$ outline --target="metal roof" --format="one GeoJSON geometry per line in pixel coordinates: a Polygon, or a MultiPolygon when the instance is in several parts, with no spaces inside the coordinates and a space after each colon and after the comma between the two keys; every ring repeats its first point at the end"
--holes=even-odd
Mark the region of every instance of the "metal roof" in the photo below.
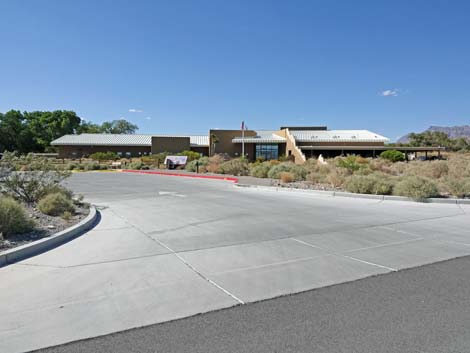
{"type": "Polygon", "coordinates": [[[297,142],[388,142],[389,139],[381,135],[372,132],[367,130],[325,130],[327,131],[318,130],[314,131],[310,130],[309,131],[303,130],[297,131],[289,131],[294,137],[297,142]]]}
{"type": "Polygon", "coordinates": [[[151,146],[152,136],[173,137],[189,137],[191,146],[196,147],[200,146],[202,147],[209,146],[209,137],[206,135],[151,135],[129,134],[128,135],[122,134],[80,134],[78,135],[65,135],[51,142],[51,145],[77,145],[98,146],[102,145],[109,146],[151,146]]]}
{"type": "Polygon", "coordinates": [[[257,136],[245,136],[243,139],[240,135],[240,137],[236,137],[232,139],[232,143],[243,143],[241,142],[250,143],[282,143],[286,141],[286,139],[282,137],[275,134],[277,131],[273,130],[256,130],[257,136]]]}

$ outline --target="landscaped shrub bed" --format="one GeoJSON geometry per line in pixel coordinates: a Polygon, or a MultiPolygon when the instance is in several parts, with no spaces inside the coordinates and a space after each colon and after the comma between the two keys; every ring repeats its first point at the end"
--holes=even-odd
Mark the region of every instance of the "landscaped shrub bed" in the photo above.
{"type": "Polygon", "coordinates": [[[88,212],[88,206],[82,202],[82,198],[75,198],[71,191],[61,186],[61,182],[70,176],[70,171],[60,167],[49,160],[28,155],[20,156],[14,153],[5,152],[0,162],[0,250],[11,248],[42,237],[47,236],[64,229],[84,218],[88,212]]]}
{"type": "MultiPolygon", "coordinates": [[[[418,200],[423,200],[430,197],[456,197],[461,198],[470,197],[470,154],[458,153],[449,154],[445,160],[422,161],[415,161],[403,162],[404,155],[397,151],[388,151],[377,158],[366,158],[352,155],[328,159],[322,163],[315,159],[311,159],[300,165],[291,162],[269,161],[260,160],[250,163],[243,159],[234,159],[227,161],[221,155],[199,158],[199,173],[206,172],[239,175],[247,175],[258,178],[269,178],[278,181],[279,185],[326,190],[343,190],[356,193],[405,196],[418,200]]],[[[195,172],[196,159],[186,165],[186,170],[195,172]]]]}

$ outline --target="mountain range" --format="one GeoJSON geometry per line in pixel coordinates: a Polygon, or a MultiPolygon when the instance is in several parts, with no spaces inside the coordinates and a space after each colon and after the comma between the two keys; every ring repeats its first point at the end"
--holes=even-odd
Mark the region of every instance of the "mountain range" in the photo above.
{"type": "MultiPolygon", "coordinates": [[[[447,134],[450,138],[458,138],[462,137],[466,138],[470,138],[470,125],[463,125],[461,126],[431,126],[423,132],[429,131],[434,132],[443,132],[447,134]]],[[[408,133],[400,138],[395,142],[400,143],[407,143],[409,140],[408,136],[410,135],[408,133]]]]}

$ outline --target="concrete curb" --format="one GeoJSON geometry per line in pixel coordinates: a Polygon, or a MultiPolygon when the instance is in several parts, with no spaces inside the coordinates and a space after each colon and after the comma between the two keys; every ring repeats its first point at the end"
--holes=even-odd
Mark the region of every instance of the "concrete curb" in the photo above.
{"type": "Polygon", "coordinates": [[[80,222],[68,228],[49,237],[45,238],[0,253],[0,267],[34,256],[54,248],[67,242],[82,234],[93,227],[98,218],[98,213],[95,207],[90,206],[90,211],[86,218],[80,222]]]}
{"type": "MultiPolygon", "coordinates": [[[[343,197],[349,198],[370,199],[382,201],[396,201],[419,202],[413,199],[407,197],[386,195],[381,195],[359,194],[352,193],[339,191],[328,191],[314,190],[302,189],[288,188],[272,186],[262,186],[245,184],[241,184],[235,183],[235,187],[257,188],[256,189],[273,191],[306,193],[320,196],[343,197]]],[[[429,203],[452,204],[470,204],[470,199],[458,199],[432,198],[428,198],[420,203],[429,203]]]]}
{"type": "Polygon", "coordinates": [[[211,175],[190,174],[182,173],[175,173],[169,172],[171,173],[155,171],[139,170],[121,170],[121,172],[129,173],[146,174],[160,175],[169,176],[185,177],[192,178],[208,179],[221,180],[229,181],[237,183],[238,182],[238,178],[234,177],[227,177],[211,175]]]}

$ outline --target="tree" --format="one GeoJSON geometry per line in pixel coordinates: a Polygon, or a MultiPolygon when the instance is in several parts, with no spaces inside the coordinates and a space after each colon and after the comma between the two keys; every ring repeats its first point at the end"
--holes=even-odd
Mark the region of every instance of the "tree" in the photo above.
{"type": "Polygon", "coordinates": [[[110,122],[104,122],[101,126],[101,132],[105,133],[114,134],[133,134],[138,130],[138,126],[127,121],[123,119],[118,119],[120,120],[114,120],[110,122]]]}
{"type": "Polygon", "coordinates": [[[446,133],[438,131],[426,131],[422,133],[411,133],[409,136],[409,144],[412,146],[424,146],[428,147],[435,146],[449,147],[452,145],[452,141],[446,133]]]}
{"type": "Polygon", "coordinates": [[[87,122],[84,120],[82,120],[81,123],[76,130],[77,135],[78,134],[87,133],[101,133],[102,131],[101,126],[97,124],[91,122],[87,122]]]}
{"type": "Polygon", "coordinates": [[[35,111],[30,113],[26,112],[24,114],[26,121],[27,119],[29,129],[34,137],[36,143],[40,148],[41,152],[45,151],[50,145],[50,142],[66,134],[74,134],[81,123],[81,118],[77,116],[75,112],[63,110],[57,110],[52,112],[45,112],[35,111]]]}
{"type": "Polygon", "coordinates": [[[211,154],[214,155],[215,153],[216,146],[219,141],[219,137],[214,133],[211,133],[210,136],[211,150],[211,154]]]}
{"type": "Polygon", "coordinates": [[[22,153],[37,149],[35,141],[29,128],[28,123],[24,116],[20,111],[11,110],[2,115],[0,112],[0,152],[7,151],[12,151],[16,150],[22,153]]]}

